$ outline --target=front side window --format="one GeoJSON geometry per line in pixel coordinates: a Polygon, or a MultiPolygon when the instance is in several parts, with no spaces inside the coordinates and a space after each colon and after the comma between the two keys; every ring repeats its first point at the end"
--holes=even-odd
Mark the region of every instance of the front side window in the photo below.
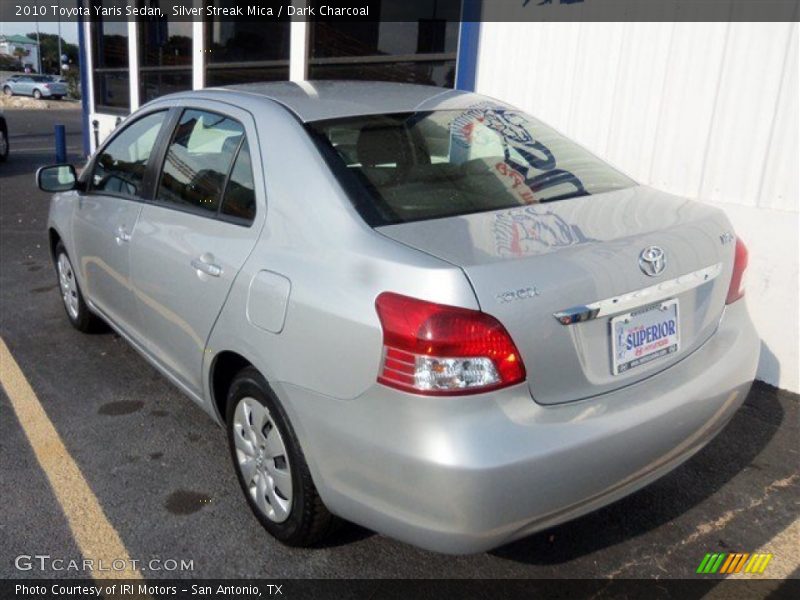
{"type": "Polygon", "coordinates": [[[240,123],[224,115],[188,108],[183,114],[173,134],[166,156],[157,196],[159,201],[185,208],[214,214],[218,211],[223,190],[234,158],[244,138],[244,129],[240,123]]]}
{"type": "Polygon", "coordinates": [[[635,183],[582,148],[535,119],[520,112],[491,106],[479,105],[469,109],[355,117],[310,123],[309,127],[335,172],[343,177],[356,207],[368,223],[375,226],[454,216],[597,194],[630,187],[635,183]]]}
{"type": "Polygon", "coordinates": [[[139,119],[127,126],[104,148],[97,158],[91,180],[91,187],[94,191],[133,196],[140,195],[147,164],[165,116],[166,111],[159,111],[139,119]]]}

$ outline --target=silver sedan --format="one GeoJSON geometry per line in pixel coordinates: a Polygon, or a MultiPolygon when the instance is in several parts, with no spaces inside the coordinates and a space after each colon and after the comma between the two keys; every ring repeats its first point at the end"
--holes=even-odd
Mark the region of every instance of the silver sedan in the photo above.
{"type": "Polygon", "coordinates": [[[723,428],[743,401],[754,377],[760,345],[742,298],[747,251],[720,210],[641,186],[531,116],[502,102],[467,92],[389,83],[309,82],[258,84],[182,93],[151,101],[124,121],[89,161],[79,178],[69,164],[45,167],[36,174],[41,188],[53,193],[47,232],[68,319],[81,332],[109,325],[227,430],[232,461],[247,500],[263,527],[290,545],[315,545],[343,518],[424,548],[450,553],[480,552],[587,513],[643,487],[693,456],[723,428]]]}
{"type": "Polygon", "coordinates": [[[68,86],[66,82],[46,75],[38,75],[20,74],[12,76],[5,81],[2,88],[3,92],[6,96],[21,95],[25,95],[32,96],[37,99],[46,98],[52,98],[59,100],[68,94],[68,86]]]}

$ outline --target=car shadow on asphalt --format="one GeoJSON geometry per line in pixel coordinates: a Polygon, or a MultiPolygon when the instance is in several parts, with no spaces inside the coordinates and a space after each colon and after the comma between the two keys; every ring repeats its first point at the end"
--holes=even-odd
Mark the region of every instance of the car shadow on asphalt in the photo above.
{"type": "Polygon", "coordinates": [[[341,526],[332,534],[323,540],[315,547],[321,549],[335,548],[345,546],[362,541],[377,535],[375,532],[351,522],[342,522],[341,526]]]}
{"type": "MultiPolygon", "coordinates": [[[[686,463],[664,477],[639,491],[604,508],[569,522],[511,543],[491,552],[497,557],[532,565],[558,565],[635,538],[672,521],[707,500],[746,468],[761,470],[755,459],[762,453],[780,428],[785,418],[779,395],[793,396],[757,381],[744,404],[724,430],[702,450],[686,463]]],[[[765,543],[791,523],[791,517],[787,515],[786,519],[770,518],[762,530],[763,538],[758,542],[765,543]]],[[[706,519],[713,521],[719,516],[713,509],[706,519]]]]}

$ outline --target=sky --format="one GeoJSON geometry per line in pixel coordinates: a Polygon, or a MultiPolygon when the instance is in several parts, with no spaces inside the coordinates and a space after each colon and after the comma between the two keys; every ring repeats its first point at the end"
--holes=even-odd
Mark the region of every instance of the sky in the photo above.
{"type": "MultiPolygon", "coordinates": [[[[4,22],[0,21],[0,35],[15,35],[19,34],[24,35],[36,31],[36,22],[4,22]]],[[[65,21],[61,23],[61,34],[63,39],[71,43],[77,44],[78,40],[78,26],[77,22],[67,22],[65,21]]],[[[58,23],[51,21],[39,23],[39,29],[40,33],[47,33],[58,34],[58,23]]]]}

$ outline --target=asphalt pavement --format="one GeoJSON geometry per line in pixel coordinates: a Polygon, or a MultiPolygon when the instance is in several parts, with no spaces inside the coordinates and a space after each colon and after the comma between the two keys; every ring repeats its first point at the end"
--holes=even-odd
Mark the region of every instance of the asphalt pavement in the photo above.
{"type": "MultiPolygon", "coordinates": [[[[71,328],[64,313],[47,247],[46,224],[49,197],[34,188],[34,168],[53,161],[53,124],[66,123],[71,159],[80,162],[81,128],[79,111],[7,111],[12,154],[0,170],[0,333],[64,444],[131,557],[144,560],[154,557],[193,560],[192,571],[145,573],[146,577],[199,577],[618,578],[692,578],[705,553],[774,551],[773,572],[799,577],[797,546],[785,534],[796,530],[798,515],[798,396],[758,383],[732,422],[707,448],[669,475],[637,493],[595,513],[487,553],[457,557],[423,551],[349,524],[321,549],[289,549],[266,535],[250,512],[236,482],[223,431],[114,333],[84,335],[71,328]]],[[[80,572],[19,571],[13,563],[16,556],[38,554],[80,559],[82,554],[62,503],[44,474],[6,393],[0,391],[0,577],[86,577],[80,572]]]]}

